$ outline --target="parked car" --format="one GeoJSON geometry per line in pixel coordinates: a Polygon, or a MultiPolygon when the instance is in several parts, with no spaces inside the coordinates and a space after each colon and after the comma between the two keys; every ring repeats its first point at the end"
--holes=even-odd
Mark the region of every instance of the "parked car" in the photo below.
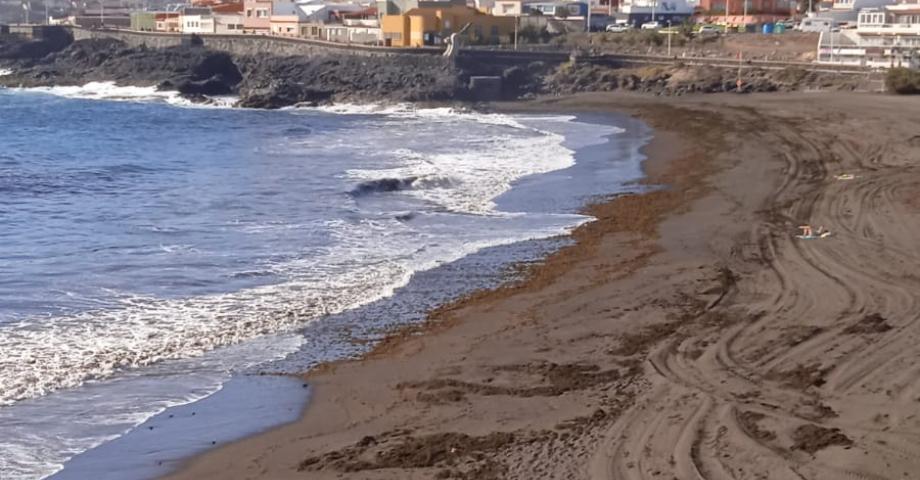
{"type": "Polygon", "coordinates": [[[797,26],[797,30],[804,32],[826,32],[831,31],[835,28],[837,28],[836,22],[832,19],[812,18],[806,18],[797,26]]]}
{"type": "Polygon", "coordinates": [[[700,36],[716,36],[722,33],[722,28],[715,25],[701,25],[697,31],[696,34],[700,36]]]}
{"type": "Polygon", "coordinates": [[[606,26],[606,32],[613,33],[624,33],[629,31],[633,28],[629,24],[621,23],[611,24],[606,26]]]}
{"type": "Polygon", "coordinates": [[[650,21],[652,22],[647,22],[642,24],[641,27],[642,30],[657,30],[662,28],[662,24],[660,22],[656,21],[650,21]]]}

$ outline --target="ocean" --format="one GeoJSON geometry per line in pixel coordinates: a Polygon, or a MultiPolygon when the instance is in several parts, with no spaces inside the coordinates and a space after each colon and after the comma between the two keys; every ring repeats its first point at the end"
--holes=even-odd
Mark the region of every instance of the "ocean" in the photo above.
{"type": "MultiPolygon", "coordinates": [[[[81,478],[80,468],[114,471],[95,451],[126,444],[156,418],[220,416],[206,406],[223,395],[246,399],[260,412],[251,423],[201,427],[222,441],[295,418],[306,399],[300,384],[272,374],[242,385],[239,379],[263,373],[297,372],[318,362],[358,354],[390,327],[422,319],[426,309],[477,288],[492,286],[507,278],[509,263],[536,260],[565,242],[563,235],[590,218],[578,213],[584,204],[601,196],[636,190],[641,173],[639,148],[650,138],[648,128],[625,116],[487,114],[440,108],[351,106],[263,111],[228,108],[227,98],[203,108],[154,90],[101,84],[0,92],[0,479],[81,478]]],[[[119,478],[143,478],[157,472],[139,466],[152,461],[149,438],[120,449],[119,478]]],[[[206,443],[191,431],[163,428],[157,434],[187,438],[188,448],[162,454],[172,460],[206,443]]]]}

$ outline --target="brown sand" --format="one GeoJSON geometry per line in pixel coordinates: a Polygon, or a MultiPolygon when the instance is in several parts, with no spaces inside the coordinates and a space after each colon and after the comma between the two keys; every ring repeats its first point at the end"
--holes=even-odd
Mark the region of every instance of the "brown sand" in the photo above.
{"type": "Polygon", "coordinates": [[[526,108],[541,110],[624,110],[640,116],[657,129],[646,167],[651,182],[668,186],[652,193],[622,197],[590,209],[599,220],[576,231],[577,244],[549,258],[524,284],[476,295],[435,312],[423,334],[397,336],[364,360],[335,364],[307,375],[316,395],[301,421],[196,457],[171,479],[420,479],[425,478],[516,479],[920,479],[920,205],[920,99],[859,95],[712,96],[664,100],[618,94],[594,94],[539,102],[526,108]],[[813,241],[794,238],[798,224],[825,225],[834,235],[813,241]],[[853,180],[835,180],[840,172],[857,175],[853,180]]]}

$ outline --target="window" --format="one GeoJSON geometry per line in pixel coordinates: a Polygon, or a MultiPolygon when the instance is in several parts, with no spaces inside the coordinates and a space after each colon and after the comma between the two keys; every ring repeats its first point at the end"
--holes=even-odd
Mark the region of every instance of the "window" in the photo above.
{"type": "Polygon", "coordinates": [[[491,36],[495,37],[499,35],[499,30],[498,26],[492,26],[491,29],[491,36]]]}
{"type": "Polygon", "coordinates": [[[266,9],[257,9],[256,12],[256,17],[259,18],[268,18],[268,10],[266,9]]]}
{"type": "Polygon", "coordinates": [[[246,16],[248,17],[252,17],[252,9],[247,9],[246,12],[246,16]]]}

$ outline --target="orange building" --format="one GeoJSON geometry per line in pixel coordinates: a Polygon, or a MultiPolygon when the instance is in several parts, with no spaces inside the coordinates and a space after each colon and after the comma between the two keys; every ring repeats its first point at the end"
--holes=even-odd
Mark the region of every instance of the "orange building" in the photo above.
{"type": "Polygon", "coordinates": [[[397,47],[414,47],[440,45],[453,33],[458,33],[468,22],[470,26],[466,33],[468,43],[508,43],[513,42],[514,18],[489,15],[474,8],[462,5],[447,5],[442,7],[424,7],[414,8],[398,15],[384,15],[381,19],[381,29],[385,45],[397,47]]]}
{"type": "Polygon", "coordinates": [[[700,0],[696,17],[699,23],[726,23],[730,25],[737,25],[770,22],[794,16],[797,4],[795,0],[700,0]]]}

